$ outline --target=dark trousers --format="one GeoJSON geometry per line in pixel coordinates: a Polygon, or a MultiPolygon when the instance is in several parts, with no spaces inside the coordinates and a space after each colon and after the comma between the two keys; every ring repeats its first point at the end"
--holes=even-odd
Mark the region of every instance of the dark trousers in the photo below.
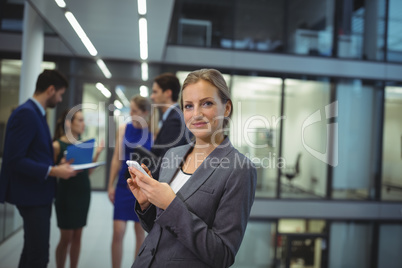
{"type": "Polygon", "coordinates": [[[18,268],[46,268],[49,261],[49,248],[50,226],[51,208],[51,204],[47,205],[41,206],[17,206],[19,212],[23,219],[24,237],[24,244],[18,268]]]}

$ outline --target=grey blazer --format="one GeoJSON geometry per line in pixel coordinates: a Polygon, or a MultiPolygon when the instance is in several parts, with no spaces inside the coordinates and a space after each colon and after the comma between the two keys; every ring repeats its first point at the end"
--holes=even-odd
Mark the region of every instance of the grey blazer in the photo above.
{"type": "MultiPolygon", "coordinates": [[[[149,233],[141,247],[132,267],[140,268],[149,267],[173,267],[178,268],[215,267],[224,268],[233,264],[244,234],[255,195],[256,179],[256,171],[251,161],[235,149],[227,138],[203,161],[201,165],[177,193],[175,198],[165,211],[152,205],[143,212],[137,203],[135,209],[144,229],[149,233]]],[[[193,144],[189,144],[171,149],[166,154],[162,163],[159,181],[169,183],[173,179],[193,144]]]]}

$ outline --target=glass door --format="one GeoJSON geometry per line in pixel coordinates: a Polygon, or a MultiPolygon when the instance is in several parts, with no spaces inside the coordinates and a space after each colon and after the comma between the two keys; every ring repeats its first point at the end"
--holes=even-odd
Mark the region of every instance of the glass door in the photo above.
{"type": "MultiPolygon", "coordinates": [[[[109,108],[109,98],[102,93],[99,85],[92,83],[84,83],[83,88],[83,92],[82,103],[74,107],[75,108],[80,105],[84,116],[85,126],[85,131],[81,138],[83,140],[94,138],[96,141],[95,146],[104,145],[104,149],[98,158],[98,162],[103,161],[107,161],[107,157],[109,145],[109,134],[116,135],[113,133],[108,133],[109,127],[108,128],[109,108]]],[[[91,185],[91,189],[101,190],[106,189],[106,185],[108,173],[108,168],[107,164],[100,166],[95,169],[90,176],[91,185]]],[[[103,91],[107,90],[107,86],[104,86],[103,91]]]]}
{"type": "Polygon", "coordinates": [[[280,268],[323,268],[328,266],[328,238],[326,221],[322,220],[289,219],[288,219],[282,219],[278,221],[278,228],[276,238],[276,263],[275,267],[280,268]]]}

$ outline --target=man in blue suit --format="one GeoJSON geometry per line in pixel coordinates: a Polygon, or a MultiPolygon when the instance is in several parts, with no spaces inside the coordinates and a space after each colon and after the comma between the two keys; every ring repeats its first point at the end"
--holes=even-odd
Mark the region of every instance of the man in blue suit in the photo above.
{"type": "Polygon", "coordinates": [[[66,78],[56,70],[45,70],[38,77],[33,97],[28,100],[13,111],[7,124],[3,159],[0,177],[0,203],[7,202],[16,205],[23,219],[24,237],[24,244],[18,268],[29,267],[47,267],[49,259],[49,243],[51,207],[55,192],[56,182],[55,177],[66,179],[77,174],[68,162],[54,167],[54,157],[51,137],[45,114],[46,108],[53,108],[62,100],[62,96],[68,86],[66,78]]]}
{"type": "Polygon", "coordinates": [[[160,122],[159,131],[155,139],[154,144],[152,147],[151,152],[158,157],[158,162],[156,170],[151,170],[154,179],[158,179],[159,175],[160,161],[165,154],[170,148],[182,145],[188,144],[193,136],[188,130],[185,125],[182,112],[177,102],[179,97],[179,93],[181,88],[178,78],[172,73],[163,73],[155,78],[152,89],[151,99],[156,106],[160,109],[162,116],[160,122]]]}

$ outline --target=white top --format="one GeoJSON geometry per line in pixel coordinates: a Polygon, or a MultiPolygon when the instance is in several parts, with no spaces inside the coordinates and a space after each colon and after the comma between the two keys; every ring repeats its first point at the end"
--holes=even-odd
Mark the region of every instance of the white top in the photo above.
{"type": "Polygon", "coordinates": [[[187,174],[185,173],[180,169],[179,171],[173,179],[171,183],[170,182],[170,186],[174,192],[176,194],[188,180],[191,176],[191,174],[187,174]]]}

